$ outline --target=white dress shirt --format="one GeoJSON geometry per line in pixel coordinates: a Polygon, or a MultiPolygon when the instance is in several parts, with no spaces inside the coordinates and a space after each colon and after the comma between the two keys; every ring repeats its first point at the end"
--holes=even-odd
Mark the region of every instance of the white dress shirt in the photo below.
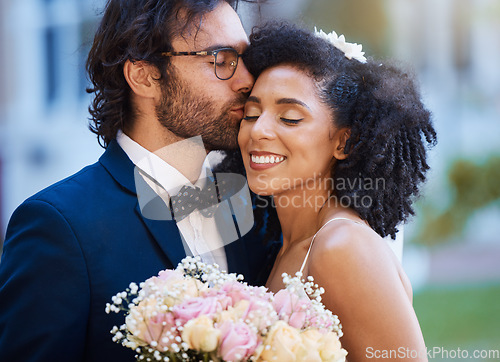
{"type": "MultiPolygon", "coordinates": [[[[176,195],[183,185],[203,187],[207,177],[212,176],[209,161],[205,158],[198,181],[193,184],[180,172],[157,155],[144,148],[121,131],[117,135],[117,142],[137,168],[144,180],[168,206],[170,201],[170,196],[176,195]]],[[[196,209],[180,221],[176,220],[187,255],[200,256],[205,263],[217,263],[221,270],[227,271],[227,260],[224,248],[224,242],[218,230],[214,217],[205,217],[196,209]]]]}

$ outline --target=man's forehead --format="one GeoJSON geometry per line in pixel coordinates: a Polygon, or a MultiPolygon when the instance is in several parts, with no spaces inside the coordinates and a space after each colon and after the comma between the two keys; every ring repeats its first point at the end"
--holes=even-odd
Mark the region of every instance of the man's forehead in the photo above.
{"type": "Polygon", "coordinates": [[[239,52],[243,52],[248,45],[248,38],[244,30],[238,15],[226,2],[223,2],[211,12],[205,14],[199,22],[187,28],[183,35],[173,39],[172,44],[175,51],[211,50],[223,47],[231,47],[235,49],[239,52]]]}

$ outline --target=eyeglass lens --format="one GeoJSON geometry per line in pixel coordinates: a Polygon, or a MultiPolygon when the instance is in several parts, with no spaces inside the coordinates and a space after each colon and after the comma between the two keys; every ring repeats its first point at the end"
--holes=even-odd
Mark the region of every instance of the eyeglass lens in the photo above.
{"type": "Polygon", "coordinates": [[[232,77],[235,72],[237,66],[238,60],[238,53],[233,49],[220,49],[215,55],[215,73],[218,78],[222,80],[226,80],[232,77]]]}

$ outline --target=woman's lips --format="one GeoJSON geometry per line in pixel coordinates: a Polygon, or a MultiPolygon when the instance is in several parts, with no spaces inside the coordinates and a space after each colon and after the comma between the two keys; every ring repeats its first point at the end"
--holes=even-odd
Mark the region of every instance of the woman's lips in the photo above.
{"type": "Polygon", "coordinates": [[[267,169],[278,165],[282,163],[286,158],[285,156],[272,153],[262,152],[250,152],[250,166],[252,169],[259,170],[267,169]]]}

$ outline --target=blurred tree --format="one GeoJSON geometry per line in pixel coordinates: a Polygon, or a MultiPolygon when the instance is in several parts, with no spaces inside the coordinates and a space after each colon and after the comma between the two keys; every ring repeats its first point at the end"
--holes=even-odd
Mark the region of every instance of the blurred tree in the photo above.
{"type": "Polygon", "coordinates": [[[338,35],[345,34],[347,42],[361,43],[366,54],[381,57],[387,55],[386,46],[386,37],[388,29],[388,19],[384,8],[385,0],[315,0],[309,1],[309,5],[304,12],[304,18],[307,23],[322,29],[327,33],[334,29],[338,35]]]}
{"type": "Polygon", "coordinates": [[[485,163],[475,163],[469,160],[461,159],[455,161],[449,171],[448,178],[452,194],[452,199],[448,207],[442,212],[437,211],[438,207],[433,203],[431,197],[422,201],[420,214],[422,219],[419,232],[415,238],[415,242],[431,245],[459,237],[463,232],[468,220],[474,212],[487,206],[494,205],[500,208],[500,155],[491,156],[485,163]]]}

